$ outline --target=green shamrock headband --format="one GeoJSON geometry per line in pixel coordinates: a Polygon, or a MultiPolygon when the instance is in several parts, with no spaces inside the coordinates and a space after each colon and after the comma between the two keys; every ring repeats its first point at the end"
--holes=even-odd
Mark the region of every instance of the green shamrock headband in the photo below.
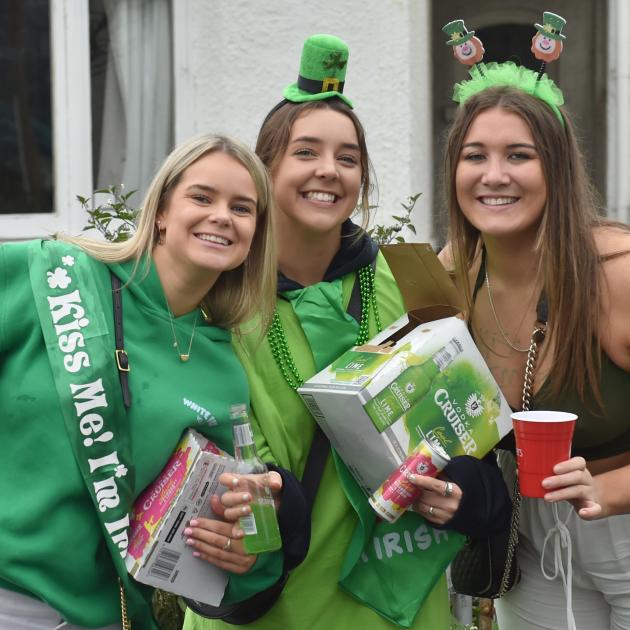
{"type": "Polygon", "coordinates": [[[463,20],[455,20],[445,25],[442,30],[451,38],[446,43],[453,48],[454,56],[462,63],[471,67],[469,71],[471,79],[457,83],[454,87],[453,100],[462,104],[473,95],[495,86],[512,86],[545,102],[552,110],[564,126],[565,122],[559,107],[565,102],[562,92],[544,72],[546,63],[559,57],[563,48],[563,41],[567,37],[561,33],[566,21],[562,17],[546,11],[543,15],[543,24],[534,24],[537,31],[532,40],[531,50],[536,58],[542,62],[540,70],[536,72],[517,65],[512,62],[486,64],[482,62],[484,50],[482,42],[474,35],[475,31],[467,31],[463,20]]]}

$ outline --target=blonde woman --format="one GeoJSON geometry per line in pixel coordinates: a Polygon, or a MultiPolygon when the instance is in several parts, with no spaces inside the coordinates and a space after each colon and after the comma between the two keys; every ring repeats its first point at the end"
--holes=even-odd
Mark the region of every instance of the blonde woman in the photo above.
{"type": "MultiPolygon", "coordinates": [[[[231,138],[203,135],[183,144],[168,157],[149,187],[137,233],[124,244],[101,243],[82,238],[0,245],[0,402],[3,412],[0,434],[6,449],[0,485],[0,629],[120,628],[122,594],[134,629],[155,629],[149,602],[151,590],[129,579],[124,567],[129,509],[135,496],[158,475],[186,427],[194,428],[231,451],[230,404],[249,402],[246,377],[230,345],[230,331],[257,312],[268,322],[274,293],[275,271],[269,178],[256,155],[231,138]],[[115,324],[114,302],[122,302],[122,325],[115,324]]],[[[227,492],[223,498],[226,522],[199,519],[183,526],[193,554],[232,573],[225,600],[244,598],[278,578],[283,560],[278,553],[258,558],[245,554],[235,520],[249,508],[243,493],[227,492]]],[[[286,477],[273,473],[273,487],[278,496],[286,477]]]]}

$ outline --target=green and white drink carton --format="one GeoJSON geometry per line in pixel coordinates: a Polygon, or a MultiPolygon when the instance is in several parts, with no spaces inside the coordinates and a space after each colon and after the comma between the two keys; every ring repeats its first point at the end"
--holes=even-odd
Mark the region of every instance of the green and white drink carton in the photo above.
{"type": "MultiPolygon", "coordinates": [[[[364,346],[352,348],[306,382],[298,391],[335,448],[366,493],[371,494],[425,437],[438,442],[450,457],[467,454],[482,458],[511,428],[510,409],[468,331],[466,324],[456,316],[425,322],[421,311],[414,311],[411,318],[406,315],[364,346]]],[[[440,310],[431,309],[431,317],[440,310]]],[[[441,312],[453,313],[453,308],[441,312]]]]}

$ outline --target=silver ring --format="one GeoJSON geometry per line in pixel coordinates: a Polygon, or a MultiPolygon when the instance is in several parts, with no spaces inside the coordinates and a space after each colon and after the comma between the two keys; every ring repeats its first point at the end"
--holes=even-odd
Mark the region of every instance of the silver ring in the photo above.
{"type": "Polygon", "coordinates": [[[229,537],[228,536],[227,541],[223,547],[222,546],[223,551],[229,552],[227,551],[229,551],[231,547],[232,541],[231,537],[229,537]]]}
{"type": "Polygon", "coordinates": [[[427,511],[428,515],[433,516],[434,512],[434,506],[429,506],[428,510],[427,511]]]}
{"type": "Polygon", "coordinates": [[[443,496],[447,497],[451,497],[453,493],[453,486],[452,482],[448,481],[445,486],[443,494],[443,496]]]}

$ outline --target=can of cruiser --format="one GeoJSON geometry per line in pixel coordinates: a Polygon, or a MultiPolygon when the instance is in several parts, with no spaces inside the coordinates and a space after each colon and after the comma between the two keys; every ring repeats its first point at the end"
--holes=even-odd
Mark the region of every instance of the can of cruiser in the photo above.
{"type": "Polygon", "coordinates": [[[421,496],[422,490],[409,481],[409,475],[414,474],[435,477],[449,462],[450,458],[440,445],[433,441],[423,439],[406,459],[368,499],[371,506],[381,518],[393,523],[421,496]]]}

